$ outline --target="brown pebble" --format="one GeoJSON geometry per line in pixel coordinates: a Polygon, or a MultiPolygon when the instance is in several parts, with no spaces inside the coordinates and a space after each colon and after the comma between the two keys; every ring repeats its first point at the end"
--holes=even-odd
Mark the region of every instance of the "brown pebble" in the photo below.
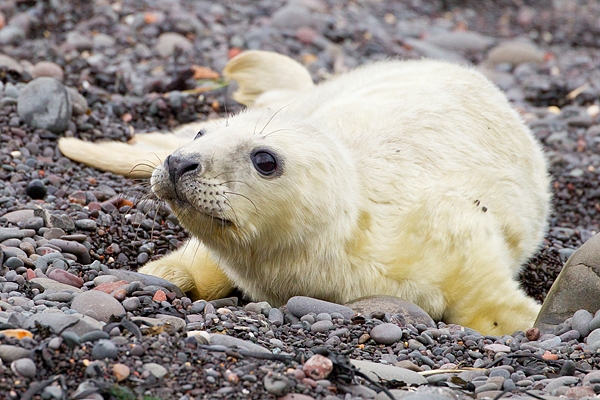
{"type": "Polygon", "coordinates": [[[403,361],[396,362],[394,365],[397,367],[408,369],[412,371],[418,372],[422,372],[424,370],[423,369],[409,360],[401,360],[403,361]]]}
{"type": "Polygon", "coordinates": [[[540,330],[537,328],[531,328],[526,331],[526,335],[527,339],[531,341],[535,341],[539,339],[540,335],[540,330]]]}
{"type": "Polygon", "coordinates": [[[549,351],[545,351],[543,355],[542,356],[543,359],[548,360],[558,360],[558,355],[556,354],[550,353],[549,351]]]}
{"type": "Polygon", "coordinates": [[[128,378],[130,374],[130,368],[126,365],[119,363],[113,365],[113,374],[118,382],[120,382],[128,378]]]}
{"type": "Polygon", "coordinates": [[[164,291],[159,289],[160,290],[157,290],[152,299],[153,299],[153,301],[159,302],[166,301],[167,299],[167,297],[164,291]]]}
{"type": "Polygon", "coordinates": [[[315,398],[311,396],[306,395],[297,393],[289,393],[282,397],[278,397],[278,400],[315,400],[315,398]]]}
{"type": "Polygon", "coordinates": [[[371,338],[369,334],[368,333],[364,333],[359,337],[358,342],[359,344],[363,344],[367,342],[371,338]]]}
{"type": "Polygon", "coordinates": [[[63,270],[59,269],[54,269],[48,274],[48,278],[52,279],[58,282],[73,286],[78,288],[82,287],[84,283],[83,279],[75,275],[63,270]]]}
{"type": "Polygon", "coordinates": [[[125,300],[125,299],[127,296],[127,291],[124,289],[116,289],[112,294],[113,297],[118,300],[121,301],[125,300]]]}
{"type": "Polygon", "coordinates": [[[319,354],[315,354],[310,358],[306,361],[302,369],[305,374],[309,377],[315,380],[319,380],[327,378],[331,372],[333,368],[333,362],[328,358],[324,356],[319,354]]]}
{"type": "Polygon", "coordinates": [[[32,78],[43,77],[50,77],[62,81],[64,80],[64,73],[62,68],[57,64],[53,62],[47,61],[41,61],[36,63],[31,72],[32,78]]]}

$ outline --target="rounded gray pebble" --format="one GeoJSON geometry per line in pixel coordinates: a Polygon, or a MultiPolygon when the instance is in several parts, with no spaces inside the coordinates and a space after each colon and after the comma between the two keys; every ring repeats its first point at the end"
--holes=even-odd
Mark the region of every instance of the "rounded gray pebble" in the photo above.
{"type": "Polygon", "coordinates": [[[387,345],[395,343],[401,340],[403,333],[402,329],[398,326],[394,324],[390,323],[383,323],[372,328],[370,334],[371,338],[379,344],[383,344],[387,345]]]}
{"type": "Polygon", "coordinates": [[[101,339],[93,346],[92,351],[92,358],[96,360],[101,360],[107,358],[112,359],[116,359],[118,356],[118,350],[114,343],[109,340],[101,339]]]}
{"type": "Polygon", "coordinates": [[[329,313],[337,312],[341,314],[346,318],[350,318],[354,315],[354,311],[348,307],[341,305],[325,301],[303,296],[294,296],[287,301],[287,310],[293,315],[299,318],[307,314],[312,313],[318,314],[319,313],[329,313]]]}
{"type": "Polygon", "coordinates": [[[277,308],[272,308],[269,312],[268,318],[271,323],[276,326],[281,326],[284,322],[284,314],[277,308]]]}
{"type": "Polygon", "coordinates": [[[162,379],[168,372],[166,368],[161,365],[154,363],[148,363],[143,365],[142,369],[149,372],[158,379],[162,379]]]}
{"type": "Polygon", "coordinates": [[[312,324],[310,329],[312,332],[319,333],[326,332],[330,330],[334,327],[333,323],[329,320],[320,320],[322,321],[318,321],[313,324],[312,324]]]}
{"type": "Polygon", "coordinates": [[[17,360],[16,360],[11,363],[11,370],[15,373],[24,377],[28,378],[32,378],[36,376],[37,370],[36,366],[33,360],[26,358],[22,358],[17,360]]]}
{"type": "Polygon", "coordinates": [[[290,390],[290,385],[289,381],[286,377],[279,375],[266,375],[263,382],[264,384],[264,388],[270,393],[276,396],[285,396],[290,390]]]}
{"type": "Polygon", "coordinates": [[[572,328],[580,333],[582,337],[586,337],[590,332],[589,328],[589,324],[593,319],[593,315],[588,311],[583,309],[575,312],[572,318],[572,328]]]}
{"type": "Polygon", "coordinates": [[[35,128],[46,129],[56,133],[64,132],[67,128],[72,112],[70,97],[65,86],[56,79],[47,77],[41,77],[33,80],[26,85],[22,90],[17,101],[17,111],[20,118],[29,125],[35,128]]]}
{"type": "Polygon", "coordinates": [[[127,311],[133,311],[137,309],[141,306],[141,302],[139,298],[137,297],[130,297],[122,301],[122,305],[125,309],[127,311]]]}

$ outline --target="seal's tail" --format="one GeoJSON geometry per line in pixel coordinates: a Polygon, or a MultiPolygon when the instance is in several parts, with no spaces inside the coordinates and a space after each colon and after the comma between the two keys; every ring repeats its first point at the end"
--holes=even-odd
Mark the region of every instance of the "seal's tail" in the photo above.
{"type": "Polygon", "coordinates": [[[108,171],[131,178],[147,178],[151,176],[153,169],[178,147],[179,142],[173,134],[151,133],[149,134],[136,134],[132,140],[128,143],[112,141],[100,142],[89,142],[74,138],[61,138],[58,143],[59,148],[63,155],[73,160],[104,171],[108,171]]]}

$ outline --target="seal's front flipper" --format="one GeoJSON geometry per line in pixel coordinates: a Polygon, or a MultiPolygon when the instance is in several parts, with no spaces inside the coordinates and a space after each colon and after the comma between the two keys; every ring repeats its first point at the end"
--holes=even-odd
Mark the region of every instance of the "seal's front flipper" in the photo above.
{"type": "Polygon", "coordinates": [[[144,265],[138,272],[163,278],[175,284],[184,292],[188,293],[193,300],[201,299],[211,300],[225,297],[233,291],[233,285],[214,260],[203,244],[192,238],[179,249],[157,260],[144,265]]]}
{"type": "Polygon", "coordinates": [[[253,50],[243,52],[229,61],[223,71],[224,76],[231,80],[235,80],[240,88],[233,94],[233,98],[240,103],[249,106],[261,107],[273,103],[271,99],[264,101],[264,95],[268,93],[270,97],[278,97],[285,96],[312,88],[314,84],[308,71],[300,64],[289,57],[277,53],[266,51],[253,50]]]}

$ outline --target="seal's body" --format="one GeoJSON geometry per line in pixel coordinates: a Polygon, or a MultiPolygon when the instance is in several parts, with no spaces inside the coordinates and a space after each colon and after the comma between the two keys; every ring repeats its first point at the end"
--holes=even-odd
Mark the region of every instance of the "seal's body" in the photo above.
{"type": "MultiPolygon", "coordinates": [[[[545,233],[550,195],[546,163],[539,145],[496,86],[472,69],[437,61],[386,61],[364,67],[315,86],[301,67],[283,68],[290,60],[281,61],[281,80],[256,90],[241,77],[238,98],[252,107],[235,116],[206,124],[194,140],[172,153],[152,174],[152,188],[158,197],[167,201],[194,239],[180,250],[151,263],[139,271],[167,278],[199,297],[219,297],[235,286],[256,300],[265,300],[278,307],[293,295],[305,295],[341,303],[366,295],[383,294],[399,296],[424,308],[433,318],[468,326],[486,334],[508,333],[531,326],[540,307],[520,290],[515,278],[524,262],[536,251],[545,233]]],[[[262,63],[276,64],[281,56],[263,52],[247,52],[227,66],[232,76],[262,63]]]]}

